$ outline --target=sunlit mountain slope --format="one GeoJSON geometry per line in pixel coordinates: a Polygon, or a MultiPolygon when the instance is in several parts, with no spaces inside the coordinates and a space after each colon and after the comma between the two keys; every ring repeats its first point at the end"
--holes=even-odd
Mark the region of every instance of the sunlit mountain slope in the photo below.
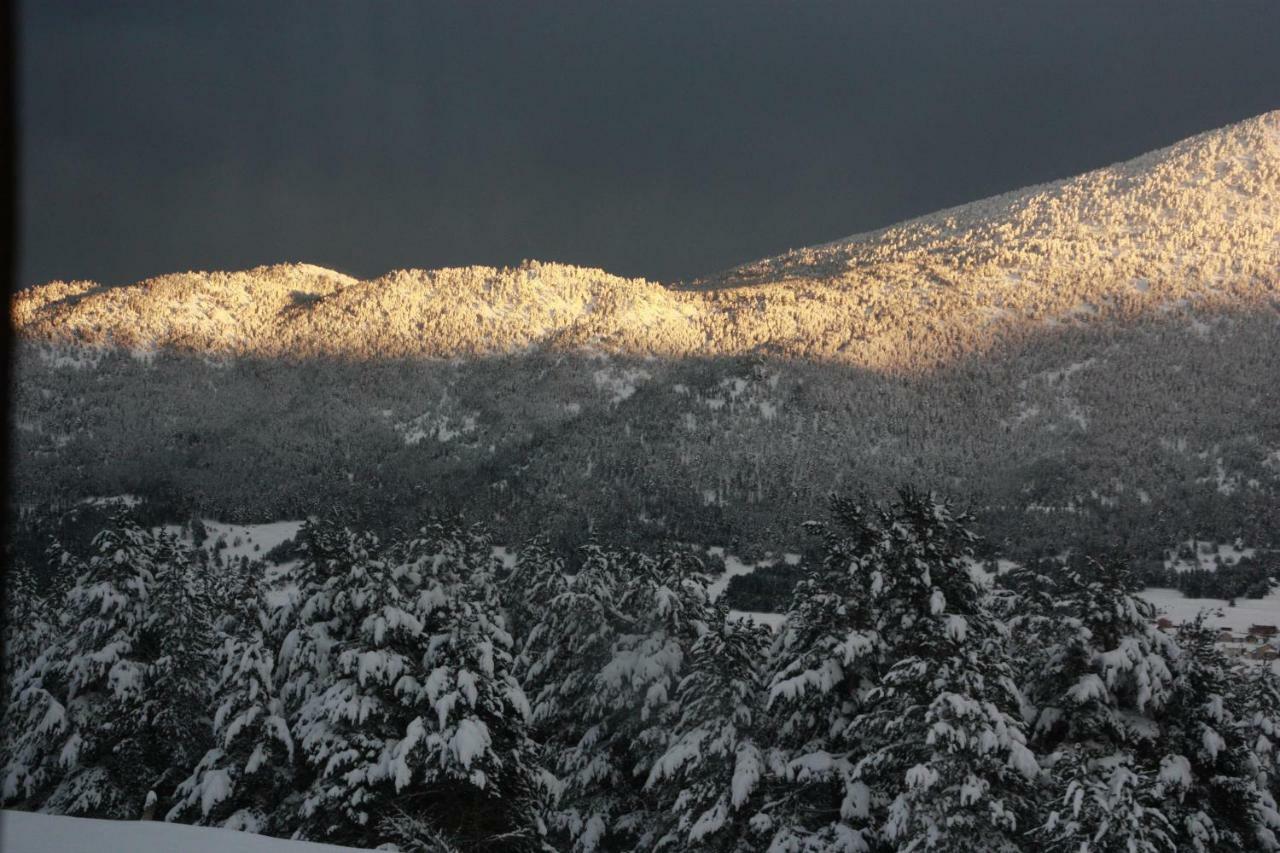
{"type": "Polygon", "coordinates": [[[1280,111],[1198,136],[1117,166],[941,212],[871,233],[749,264],[706,280],[670,286],[555,264],[396,272],[365,282],[312,266],[285,265],[232,273],[184,273],[119,287],[57,282],[23,292],[12,302],[22,350],[14,414],[19,499],[147,491],[235,520],[282,518],[337,505],[385,516],[430,507],[459,508],[526,533],[580,536],[587,531],[711,540],[789,536],[831,489],[881,491],[908,479],[957,494],[978,508],[990,534],[1047,548],[1082,534],[1176,543],[1187,534],[1273,536],[1280,480],[1280,222],[1280,111]]]}
{"type": "Polygon", "coordinates": [[[597,346],[618,354],[716,357],[760,350],[882,368],[932,363],[980,350],[1032,323],[1133,322],[1144,316],[1275,305],[1280,252],[1280,112],[1275,112],[1083,176],[984,200],[864,235],[750,264],[685,290],[563,265],[530,263],[516,269],[472,268],[395,272],[363,282],[309,265],[276,266],[237,273],[190,273],[165,276],[125,287],[56,283],[25,291],[14,302],[15,323],[25,336],[38,339],[261,356],[339,355],[360,358],[467,355],[597,346]]]}

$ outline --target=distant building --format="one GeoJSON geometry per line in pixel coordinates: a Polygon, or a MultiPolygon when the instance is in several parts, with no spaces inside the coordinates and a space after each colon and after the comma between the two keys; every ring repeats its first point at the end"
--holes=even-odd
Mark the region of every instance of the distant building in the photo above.
{"type": "Polygon", "coordinates": [[[1264,644],[1253,650],[1249,655],[1252,659],[1264,661],[1271,661],[1276,659],[1280,654],[1273,646],[1264,644]]]}
{"type": "Polygon", "coordinates": [[[1266,638],[1275,637],[1280,631],[1275,625],[1267,624],[1255,624],[1250,626],[1248,634],[1254,637],[1266,638]]]}

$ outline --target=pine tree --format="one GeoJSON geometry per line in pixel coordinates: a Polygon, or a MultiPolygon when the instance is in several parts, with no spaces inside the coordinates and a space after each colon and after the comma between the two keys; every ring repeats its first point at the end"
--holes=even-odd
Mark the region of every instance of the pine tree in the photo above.
{"type": "Polygon", "coordinates": [[[550,553],[545,539],[539,538],[528,543],[519,551],[514,567],[500,585],[501,601],[509,620],[511,632],[521,646],[529,633],[539,623],[547,605],[567,589],[563,561],[550,553]]]}
{"type": "Polygon", "coordinates": [[[182,820],[252,831],[284,833],[292,829],[290,796],[294,785],[294,744],[282,704],[275,692],[273,656],[260,629],[246,639],[227,637],[219,653],[220,675],[215,689],[216,709],[212,723],[213,746],[200,760],[191,774],[177,788],[167,820],[182,820]]]}
{"type": "Polygon", "coordinates": [[[1203,853],[1240,850],[1273,840],[1277,823],[1268,824],[1271,810],[1258,786],[1258,770],[1237,705],[1227,661],[1215,645],[1215,632],[1206,626],[1203,611],[1196,619],[1180,626],[1176,638],[1179,654],[1172,660],[1175,677],[1170,696],[1161,713],[1161,787],[1178,849],[1203,853]]]}
{"type": "Polygon", "coordinates": [[[154,583],[156,548],[154,538],[124,513],[94,539],[95,552],[67,597],[67,625],[74,629],[16,677],[13,691],[14,718],[19,731],[5,776],[5,797],[59,813],[108,817],[135,817],[142,811],[149,786],[145,749],[146,689],[149,666],[143,641],[149,613],[149,597],[154,583]]]}
{"type": "Polygon", "coordinates": [[[1280,824],[1280,807],[1276,806],[1280,798],[1280,678],[1271,667],[1256,667],[1245,664],[1233,670],[1232,692],[1235,706],[1238,710],[1240,732],[1252,755],[1251,763],[1257,784],[1260,820],[1271,831],[1259,830],[1258,846],[1268,850],[1280,849],[1279,830],[1274,828],[1280,824]]]}
{"type": "MultiPolygon", "coordinates": [[[[1033,743],[1051,769],[1050,810],[1035,835],[1060,850],[1106,850],[1123,839],[1124,821],[1137,825],[1158,808],[1163,795],[1162,768],[1158,763],[1160,732],[1159,716],[1172,695],[1174,678],[1169,662],[1178,654],[1175,642],[1154,627],[1154,607],[1132,593],[1136,585],[1122,561],[1072,557],[1056,568],[1049,567],[1036,579],[1045,594],[1024,600],[1028,613],[1012,622],[1015,638],[1026,638],[1025,625],[1051,626],[1039,631],[1026,660],[1034,664],[1022,674],[1033,743]],[[1124,814],[1123,821],[1109,817],[1107,802],[1124,814]]],[[[1152,851],[1173,840],[1175,828],[1166,821],[1149,825],[1141,843],[1152,851]]]]}
{"type": "Polygon", "coordinates": [[[24,563],[14,564],[5,577],[6,588],[3,658],[3,711],[0,715],[0,767],[4,768],[0,788],[0,803],[30,803],[43,788],[50,769],[45,754],[48,745],[40,726],[58,726],[66,710],[54,696],[60,691],[57,665],[62,638],[59,631],[60,608],[39,595],[33,575],[24,563]]]}
{"type": "Polygon", "coordinates": [[[198,573],[190,551],[168,536],[157,540],[158,550],[154,582],[141,644],[150,662],[146,675],[146,688],[143,706],[146,765],[153,777],[151,790],[157,794],[160,812],[167,810],[176,785],[190,773],[210,745],[208,708],[214,671],[214,634],[209,588],[203,576],[198,573]]]}
{"type": "Polygon", "coordinates": [[[4,615],[3,638],[3,659],[0,663],[0,696],[9,697],[16,675],[34,662],[56,637],[59,602],[42,593],[37,586],[35,575],[30,566],[23,562],[11,562],[4,576],[4,615]]]}
{"type": "Polygon", "coordinates": [[[534,711],[539,730],[547,733],[545,744],[558,759],[557,771],[564,788],[552,824],[576,850],[590,851],[605,847],[642,848],[652,843],[655,830],[654,801],[643,788],[653,761],[667,749],[676,712],[673,696],[688,648],[707,628],[708,600],[700,563],[689,555],[673,553],[659,559],[610,553],[592,544],[570,588],[552,601],[545,622],[532,631],[522,659],[530,665],[530,687],[537,690],[534,711]]]}
{"type": "Polygon", "coordinates": [[[1164,813],[1165,804],[1160,797],[1155,773],[1135,769],[1132,756],[1120,753],[1098,761],[1082,751],[1053,755],[1046,765],[1057,783],[1058,798],[1050,801],[1047,819],[1032,835],[1037,847],[1053,853],[1171,853],[1176,850],[1172,828],[1164,813]]]}
{"type": "Polygon", "coordinates": [[[367,845],[407,839],[390,837],[403,823],[380,823],[380,818],[403,810],[457,844],[477,849],[535,844],[538,832],[534,817],[536,750],[526,733],[529,705],[511,671],[510,637],[505,629],[492,582],[492,560],[487,540],[475,532],[436,526],[401,548],[385,549],[371,536],[352,535],[333,576],[317,594],[326,601],[301,605],[301,612],[327,613],[326,634],[334,645],[327,677],[320,681],[301,710],[297,726],[297,742],[315,776],[302,807],[306,834],[367,845]]]}
{"type": "Polygon", "coordinates": [[[298,534],[299,558],[281,579],[280,586],[284,594],[269,613],[268,641],[279,640],[275,671],[279,686],[279,696],[290,720],[296,719],[302,708],[329,680],[335,641],[331,587],[345,571],[347,564],[354,558],[355,538],[353,532],[334,524],[310,517],[303,525],[298,534]]]}
{"type": "Polygon", "coordinates": [[[872,509],[864,503],[836,497],[831,501],[834,526],[812,521],[805,526],[824,540],[824,556],[795,587],[786,620],[772,652],[775,668],[770,680],[768,702],[770,721],[786,761],[774,771],[785,783],[760,821],[774,832],[773,845],[778,850],[864,849],[869,842],[864,827],[852,828],[841,820],[864,790],[850,776],[860,747],[847,736],[856,717],[865,710],[865,697],[886,670],[889,650],[869,608],[875,580],[863,562],[880,538],[872,509]]]}
{"type": "Polygon", "coordinates": [[[677,849],[748,850],[760,843],[752,840],[750,822],[767,769],[769,748],[763,720],[764,679],[771,634],[767,627],[747,620],[729,620],[727,610],[716,608],[714,627],[699,638],[690,650],[687,674],[681,679],[675,700],[681,711],[670,745],[652,766],[645,787],[659,794],[658,812],[668,815],[655,846],[677,849]]]}
{"type": "Polygon", "coordinates": [[[866,696],[866,710],[854,719],[848,731],[864,753],[853,766],[851,794],[841,810],[846,820],[869,822],[878,841],[905,851],[1017,850],[1030,812],[1032,785],[1040,770],[1027,745],[1003,627],[991,615],[967,564],[974,536],[964,527],[968,519],[932,496],[904,489],[897,504],[880,514],[878,540],[861,562],[871,578],[870,608],[875,616],[874,630],[888,641],[891,666],[866,696]]]}
{"type": "Polygon", "coordinates": [[[528,578],[527,587],[541,589],[545,597],[537,615],[522,634],[522,643],[517,662],[517,674],[531,698],[535,736],[545,742],[563,744],[564,724],[576,722],[574,703],[589,692],[596,672],[607,661],[614,634],[613,615],[622,571],[621,558],[592,543],[583,549],[585,558],[578,573],[568,583],[552,560],[535,561],[537,551],[521,557],[517,577],[528,578]]]}

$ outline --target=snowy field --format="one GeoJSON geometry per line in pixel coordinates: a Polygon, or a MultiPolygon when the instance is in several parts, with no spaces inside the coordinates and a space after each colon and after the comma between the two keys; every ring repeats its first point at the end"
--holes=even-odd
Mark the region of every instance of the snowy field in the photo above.
{"type": "MultiPolygon", "coordinates": [[[[209,519],[201,519],[209,535],[203,546],[208,550],[213,550],[219,540],[225,541],[226,547],[222,553],[229,559],[237,559],[243,556],[251,560],[261,559],[272,549],[286,540],[295,538],[304,522],[288,520],[259,524],[240,525],[220,522],[209,519]]],[[[178,535],[186,541],[190,541],[190,531],[181,525],[166,525],[163,529],[166,533],[178,535]]]]}
{"type": "MultiPolygon", "coordinates": [[[[1191,620],[1201,611],[1210,612],[1205,624],[1213,628],[1227,628],[1237,634],[1245,634],[1253,624],[1280,625],[1280,588],[1263,599],[1237,598],[1235,607],[1229,607],[1227,599],[1189,598],[1176,589],[1147,587],[1139,595],[1156,606],[1159,612],[1177,625],[1191,620]]],[[[725,557],[726,573],[709,587],[712,597],[716,598],[725,590],[732,577],[750,574],[759,565],[769,565],[777,561],[767,560],[757,564],[746,564],[731,555],[725,555],[722,549],[708,549],[725,557]]],[[[776,612],[751,612],[730,610],[731,619],[748,619],[777,628],[784,622],[784,615],[776,612]]],[[[1251,549],[1238,550],[1223,545],[1214,555],[1204,555],[1203,568],[1214,568],[1213,558],[1221,553],[1225,563],[1229,565],[1252,553],[1251,549]]],[[[973,561],[971,568],[976,577],[989,584],[992,578],[985,570],[983,564],[973,561]]],[[[1007,571],[1017,564],[1007,560],[1000,560],[1000,572],[1007,571]]],[[[789,554],[786,562],[791,563],[799,558],[789,554]]]]}
{"type": "Polygon", "coordinates": [[[1252,624],[1268,624],[1280,626],[1280,590],[1274,591],[1267,597],[1260,599],[1236,598],[1236,607],[1228,607],[1228,601],[1217,599],[1187,598],[1177,589],[1157,588],[1145,588],[1139,595],[1152,603],[1175,624],[1190,621],[1202,610],[1220,611],[1222,615],[1211,615],[1206,621],[1210,627],[1227,627],[1234,633],[1245,633],[1252,624]]]}
{"type": "MultiPolygon", "coordinates": [[[[1228,607],[1225,600],[1184,597],[1179,590],[1164,588],[1146,588],[1139,595],[1153,604],[1176,625],[1193,619],[1201,610],[1220,611],[1221,615],[1210,615],[1206,622],[1209,627],[1226,627],[1236,634],[1245,634],[1252,624],[1267,624],[1280,626],[1280,590],[1263,599],[1237,599],[1236,607],[1228,607]]],[[[784,620],[784,614],[737,611],[730,611],[731,618],[748,618],[776,629],[784,620]]]]}
{"type": "Polygon", "coordinates": [[[0,812],[0,849],[7,853],[153,853],[343,853],[354,849],[321,844],[284,840],[230,830],[195,827],[151,821],[113,821],[76,818],[5,810],[0,812]]]}

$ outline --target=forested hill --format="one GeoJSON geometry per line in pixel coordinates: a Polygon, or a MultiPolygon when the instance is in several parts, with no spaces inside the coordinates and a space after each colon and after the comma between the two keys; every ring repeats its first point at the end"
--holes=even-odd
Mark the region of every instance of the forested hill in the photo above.
{"type": "Polygon", "coordinates": [[[165,276],[122,288],[59,282],[22,292],[14,302],[15,322],[25,336],[41,340],[272,357],[322,355],[369,358],[517,353],[532,347],[555,350],[597,348],[620,355],[721,357],[763,351],[883,369],[946,363],[962,355],[979,353],[1036,325],[1136,322],[1145,317],[1275,307],[1280,259],[1280,112],[1273,112],[1107,169],[933,214],[887,229],[745,266],[690,288],[674,288],[572,267],[531,263],[515,269],[472,268],[394,272],[368,282],[306,265],[277,266],[236,273],[191,273],[165,276]]]}
{"type": "Polygon", "coordinates": [[[232,520],[282,518],[334,504],[384,517],[391,509],[455,508],[522,533],[580,536],[591,529],[707,543],[784,541],[829,490],[879,492],[909,481],[968,498],[984,533],[1018,547],[1055,548],[1085,529],[1143,551],[1187,538],[1275,538],[1280,471],[1280,171],[1280,113],[1270,113],[1107,169],[938,213],[884,230],[750,264],[709,280],[669,286],[561,265],[395,272],[368,282],[305,265],[172,275],[122,287],[57,282],[22,292],[12,302],[22,348],[14,410],[17,497],[21,503],[125,492],[153,495],[232,520]]]}

